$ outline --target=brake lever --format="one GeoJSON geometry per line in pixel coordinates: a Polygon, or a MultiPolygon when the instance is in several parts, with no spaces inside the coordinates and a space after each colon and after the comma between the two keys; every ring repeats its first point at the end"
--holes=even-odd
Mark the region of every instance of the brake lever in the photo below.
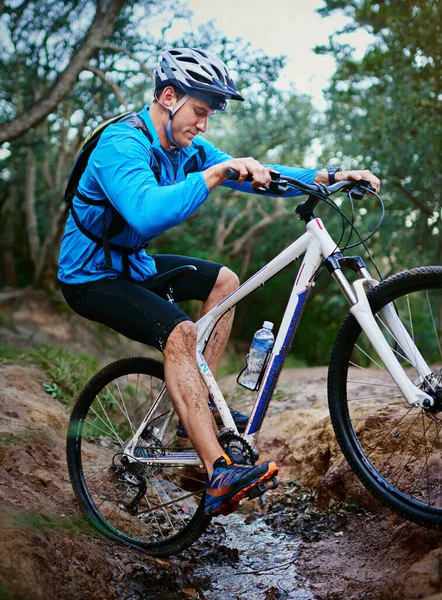
{"type": "Polygon", "coordinates": [[[360,200],[364,197],[366,193],[375,192],[377,191],[371,186],[369,181],[365,180],[359,180],[356,184],[352,189],[347,191],[347,196],[355,200],[360,200]]]}
{"type": "Polygon", "coordinates": [[[276,171],[271,170],[270,173],[271,179],[270,183],[267,187],[263,187],[255,188],[254,191],[258,193],[263,194],[284,195],[288,188],[288,182],[280,179],[280,173],[276,171]]]}
{"type": "Polygon", "coordinates": [[[270,181],[269,186],[265,187],[254,188],[255,193],[263,194],[284,195],[288,188],[288,183],[284,180],[280,182],[276,181],[270,181]]]}

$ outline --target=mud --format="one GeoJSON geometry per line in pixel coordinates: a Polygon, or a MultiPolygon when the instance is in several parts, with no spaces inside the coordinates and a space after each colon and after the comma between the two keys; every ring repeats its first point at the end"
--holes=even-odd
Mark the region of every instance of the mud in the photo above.
{"type": "Polygon", "coordinates": [[[293,600],[314,600],[308,580],[300,574],[297,564],[299,559],[299,542],[294,536],[279,533],[267,524],[264,516],[248,515],[245,519],[244,514],[237,513],[230,516],[222,525],[223,550],[230,558],[232,564],[204,565],[196,569],[195,574],[210,575],[212,589],[205,594],[206,600],[228,600],[234,598],[257,600],[264,598],[285,598],[293,600]]]}
{"type": "MultiPolygon", "coordinates": [[[[193,598],[245,600],[286,598],[324,600],[442,600],[442,535],[407,522],[378,504],[357,481],[341,457],[332,430],[326,406],[326,368],[284,370],[259,443],[262,458],[270,457],[278,461],[283,485],[270,496],[264,509],[257,502],[245,503],[237,514],[215,520],[205,535],[190,549],[177,557],[158,560],[100,538],[82,520],[68,478],[65,460],[65,431],[69,411],[43,390],[44,374],[37,369],[12,364],[0,366],[0,592],[0,599],[39,600],[177,599],[193,598]]],[[[2,340],[23,348],[36,343],[67,343],[96,350],[101,363],[109,359],[103,351],[103,340],[88,341],[90,332],[75,317],[46,312],[34,305],[18,314],[15,327],[1,330],[2,340]]],[[[240,393],[231,376],[222,383],[236,409],[250,407],[253,397],[240,393]]],[[[120,339],[106,338],[107,349],[113,345],[116,354],[141,352],[137,345],[126,344],[120,339]]]]}

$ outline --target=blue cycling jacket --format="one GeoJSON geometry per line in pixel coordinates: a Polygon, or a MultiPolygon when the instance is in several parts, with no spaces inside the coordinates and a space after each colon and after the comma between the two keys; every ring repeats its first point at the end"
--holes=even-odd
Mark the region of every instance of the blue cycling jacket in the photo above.
{"type": "MultiPolygon", "coordinates": [[[[94,201],[107,198],[127,222],[127,226],[120,235],[111,239],[116,245],[127,247],[140,246],[188,218],[206,200],[209,192],[201,171],[232,158],[203,138],[194,139],[190,147],[180,149],[179,154],[179,164],[176,176],[169,160],[163,151],[157,134],[149,114],[149,110],[147,106],[139,113],[153,137],[152,145],[143,132],[124,122],[109,125],[102,134],[96,147],[93,151],[78,186],[78,192],[94,201]],[[185,175],[185,164],[197,155],[199,146],[203,147],[204,163],[200,165],[199,171],[185,175]],[[151,167],[151,149],[155,147],[155,157],[161,161],[161,172],[159,185],[151,167]]],[[[70,213],[67,221],[60,248],[58,278],[67,284],[77,284],[123,274],[123,257],[116,251],[112,251],[112,268],[107,268],[103,248],[99,249],[87,263],[82,265],[93,252],[96,244],[80,231],[70,213]]],[[[75,196],[73,200],[74,207],[82,225],[97,236],[101,236],[103,211],[106,210],[107,224],[111,219],[111,209],[86,204],[75,196]]],[[[143,249],[129,256],[130,276],[137,281],[142,281],[156,274],[154,259],[143,249]]],[[[317,170],[296,168],[279,165],[266,165],[285,175],[295,177],[309,184],[313,183],[317,170]]],[[[255,193],[250,183],[239,184],[230,181],[222,184],[238,191],[255,193]]],[[[298,190],[288,192],[287,196],[302,195],[298,190]]]]}

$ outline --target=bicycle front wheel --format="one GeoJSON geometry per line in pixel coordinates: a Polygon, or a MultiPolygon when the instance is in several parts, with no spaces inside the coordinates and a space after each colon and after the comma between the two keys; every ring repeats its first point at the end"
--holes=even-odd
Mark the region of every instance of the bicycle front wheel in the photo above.
{"type": "Polygon", "coordinates": [[[193,448],[189,448],[189,439],[176,437],[178,420],[164,385],[164,369],[162,363],[148,358],[137,357],[119,360],[106,366],[90,380],[78,398],[69,423],[67,443],[67,460],[71,482],[85,516],[96,529],[112,539],[138,548],[151,555],[166,556],[182,550],[192,544],[204,531],[211,519],[204,516],[204,489],[205,473],[193,448]],[[133,451],[134,458],[129,458],[131,440],[146,417],[147,421],[133,451]]]}
{"type": "Polygon", "coordinates": [[[409,405],[365,336],[355,318],[349,314],[341,327],[334,346],[330,363],[328,381],[329,408],[336,436],[348,463],[364,485],[379,499],[407,519],[428,527],[442,528],[442,441],[441,436],[442,414],[442,363],[441,340],[442,305],[442,267],[423,267],[400,273],[389,278],[368,293],[370,305],[380,327],[397,358],[412,382],[434,398],[434,406],[426,409],[409,405]],[[421,374],[409,352],[401,346],[381,310],[390,303],[432,372],[421,374]]]}

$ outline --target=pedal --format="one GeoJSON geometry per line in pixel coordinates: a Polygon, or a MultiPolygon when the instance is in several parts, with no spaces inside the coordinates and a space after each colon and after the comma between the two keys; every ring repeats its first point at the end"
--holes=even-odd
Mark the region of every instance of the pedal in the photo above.
{"type": "Polygon", "coordinates": [[[255,486],[248,491],[246,495],[249,499],[253,499],[258,497],[270,490],[275,489],[279,486],[279,482],[276,477],[272,478],[264,481],[255,486]]]}

